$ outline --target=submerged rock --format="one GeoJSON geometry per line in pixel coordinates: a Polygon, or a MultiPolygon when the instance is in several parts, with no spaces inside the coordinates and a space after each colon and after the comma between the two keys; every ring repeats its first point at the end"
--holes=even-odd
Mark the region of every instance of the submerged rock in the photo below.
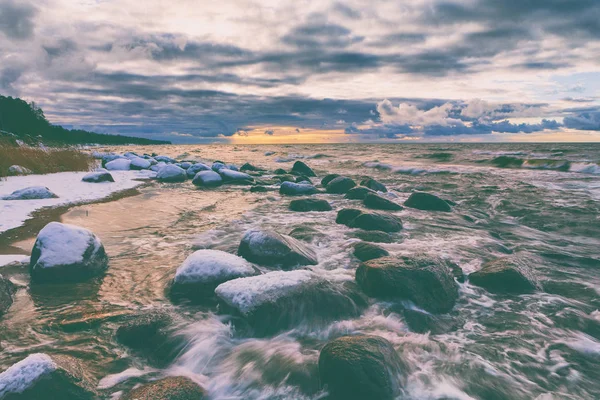
{"type": "Polygon", "coordinates": [[[313,185],[309,184],[305,184],[289,182],[283,182],[280,187],[279,193],[282,195],[290,195],[294,196],[297,195],[309,195],[314,194],[319,192],[313,185]]]}
{"type": "Polygon", "coordinates": [[[0,399],[57,399],[90,400],[98,397],[95,391],[96,384],[87,372],[80,361],[72,357],[64,355],[55,355],[51,356],[43,353],[35,353],[16,363],[0,374],[0,399]]]}
{"type": "Polygon", "coordinates": [[[369,194],[375,194],[376,192],[371,189],[365,187],[359,186],[360,187],[355,187],[351,189],[346,193],[344,197],[345,199],[356,200],[364,200],[365,197],[369,194]]]}
{"type": "Polygon", "coordinates": [[[392,400],[399,394],[402,384],[401,380],[402,376],[403,364],[391,343],[382,337],[374,336],[358,335],[360,336],[344,336],[330,342],[321,350],[318,363],[320,380],[327,390],[333,400],[392,400]]]}
{"type": "Polygon", "coordinates": [[[208,165],[201,163],[195,163],[186,170],[186,173],[189,178],[193,178],[198,172],[203,171],[211,171],[211,169],[208,165]]]}
{"type": "Polygon", "coordinates": [[[109,162],[105,163],[105,168],[108,170],[130,170],[131,160],[130,160],[126,158],[118,158],[114,160],[109,162]]]}
{"type": "Polygon", "coordinates": [[[32,174],[34,172],[29,169],[25,167],[18,165],[13,165],[8,168],[8,175],[11,176],[19,176],[32,174]]]}
{"type": "Polygon", "coordinates": [[[29,187],[23,189],[17,190],[7,196],[2,197],[2,200],[30,200],[43,199],[58,198],[58,196],[51,191],[47,187],[41,186],[35,186],[29,187]]]}
{"type": "Polygon", "coordinates": [[[205,171],[201,171],[196,174],[193,179],[192,182],[194,185],[204,187],[217,187],[223,184],[223,180],[220,174],[211,170],[207,170],[205,171]]]}
{"type": "Polygon", "coordinates": [[[364,242],[359,242],[354,245],[354,249],[353,253],[355,257],[364,262],[370,260],[387,256],[389,255],[388,251],[381,247],[370,243],[364,242]]]}
{"type": "Polygon", "coordinates": [[[349,226],[352,221],[357,217],[363,213],[361,210],[357,209],[343,209],[339,211],[338,212],[336,219],[336,223],[341,224],[343,224],[349,226]]]}
{"type": "Polygon", "coordinates": [[[163,182],[183,182],[187,179],[187,175],[185,170],[173,164],[167,164],[159,169],[156,176],[157,179],[163,182]]]}
{"type": "Polygon", "coordinates": [[[289,207],[293,211],[305,212],[310,211],[328,211],[333,210],[329,202],[325,200],[321,199],[314,199],[310,198],[308,199],[302,199],[292,200],[289,207]]]}
{"type": "Polygon", "coordinates": [[[291,171],[294,173],[307,176],[310,177],[315,177],[316,175],[314,171],[307,165],[304,162],[300,161],[296,161],[293,166],[291,171]]]}
{"type": "Polygon", "coordinates": [[[396,211],[404,209],[402,206],[392,201],[380,196],[376,194],[371,193],[366,195],[362,203],[368,208],[382,210],[389,210],[396,211]]]}
{"type": "Polygon", "coordinates": [[[377,192],[387,192],[387,189],[385,185],[372,178],[367,178],[363,180],[360,183],[361,186],[364,186],[377,192]]]}
{"type": "Polygon", "coordinates": [[[387,257],[371,260],[361,264],[356,271],[356,281],[368,296],[379,298],[394,298],[410,300],[418,306],[430,312],[437,313],[445,313],[452,309],[458,297],[458,286],[453,278],[452,273],[444,260],[432,259],[421,257],[387,257]]]}
{"type": "Polygon", "coordinates": [[[219,175],[223,178],[223,183],[238,184],[244,184],[248,185],[254,183],[254,178],[246,173],[240,172],[225,168],[223,168],[218,171],[219,175]]]}
{"type": "Polygon", "coordinates": [[[167,377],[141,385],[123,396],[121,400],[201,400],[209,398],[205,390],[189,378],[188,377],[167,377]]]}
{"type": "Polygon", "coordinates": [[[0,275],[0,316],[4,315],[9,309],[13,302],[13,296],[16,290],[15,285],[8,279],[0,275]]]}
{"type": "Polygon", "coordinates": [[[238,249],[238,254],[242,257],[249,261],[260,265],[273,266],[277,266],[283,268],[290,268],[302,265],[315,265],[319,263],[313,250],[303,243],[292,237],[280,234],[272,231],[262,230],[249,230],[244,235],[238,249]]]}
{"type": "Polygon", "coordinates": [[[398,218],[392,215],[387,215],[376,213],[362,213],[348,223],[350,227],[371,231],[397,232],[403,229],[402,221],[398,218]]]}
{"type": "Polygon", "coordinates": [[[215,291],[222,311],[232,311],[236,314],[242,316],[248,325],[253,328],[254,334],[261,336],[272,334],[284,329],[288,329],[304,321],[316,324],[320,324],[342,318],[358,316],[367,303],[356,289],[352,282],[338,283],[330,282],[307,270],[297,270],[295,271],[275,271],[262,275],[232,280],[218,286],[215,291]]]}
{"type": "Polygon", "coordinates": [[[404,309],[403,312],[404,320],[412,331],[418,333],[425,333],[429,332],[434,335],[447,333],[457,329],[461,325],[461,321],[459,319],[446,315],[436,315],[421,311],[410,309],[404,309]]]}
{"type": "Polygon", "coordinates": [[[177,298],[184,298],[192,300],[200,301],[214,296],[214,289],[220,284],[232,279],[250,276],[256,273],[253,267],[245,259],[223,251],[206,249],[199,250],[191,254],[176,271],[175,276],[171,284],[170,291],[171,296],[177,298]]]}
{"type": "Polygon", "coordinates": [[[484,264],[481,269],[468,275],[469,281],[473,284],[484,288],[490,292],[495,293],[505,293],[512,294],[531,293],[537,289],[537,283],[528,267],[522,263],[519,263],[508,258],[502,258],[484,264]]]}
{"type": "Polygon", "coordinates": [[[340,176],[339,174],[327,174],[321,181],[321,185],[324,187],[326,187],[328,183],[332,181],[334,179],[340,176]]]}
{"type": "Polygon", "coordinates": [[[133,157],[135,158],[131,158],[130,169],[135,170],[141,170],[148,169],[150,168],[152,164],[150,161],[143,158],[137,157],[133,157]]]}
{"type": "Polygon", "coordinates": [[[107,170],[103,170],[101,171],[97,171],[91,172],[85,175],[82,179],[82,181],[92,183],[111,182],[115,182],[113,177],[107,170]]]}
{"type": "Polygon", "coordinates": [[[307,241],[309,242],[318,237],[324,237],[324,234],[318,230],[309,226],[298,226],[290,231],[289,236],[299,240],[307,241]]]}
{"type": "Polygon", "coordinates": [[[338,194],[342,194],[346,193],[351,189],[356,186],[356,183],[350,178],[342,176],[338,176],[332,180],[327,184],[326,189],[327,193],[338,194]]]}
{"type": "Polygon", "coordinates": [[[40,231],[32,250],[29,269],[32,281],[37,282],[72,282],[79,281],[102,275],[108,267],[108,257],[99,238],[90,231],[77,226],[55,222],[51,222],[40,231]]]}
{"type": "Polygon", "coordinates": [[[423,192],[413,192],[410,196],[405,202],[404,204],[406,207],[413,208],[421,210],[450,212],[452,210],[449,204],[444,200],[432,194],[423,192]]]}

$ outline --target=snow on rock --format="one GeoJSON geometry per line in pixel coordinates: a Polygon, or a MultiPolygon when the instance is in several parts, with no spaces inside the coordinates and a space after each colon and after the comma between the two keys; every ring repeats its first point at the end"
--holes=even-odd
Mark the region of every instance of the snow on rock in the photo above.
{"type": "Polygon", "coordinates": [[[21,393],[33,385],[36,381],[44,376],[56,371],[58,367],[51,357],[42,353],[35,353],[20,361],[10,367],[0,375],[0,397],[4,397],[10,393],[21,393]]]}
{"type": "Polygon", "coordinates": [[[176,165],[183,169],[187,169],[186,170],[192,166],[192,163],[187,161],[183,161],[185,162],[177,163],[176,165]]]}
{"type": "Polygon", "coordinates": [[[44,185],[59,197],[58,198],[31,200],[27,201],[13,200],[0,201],[0,232],[21,226],[25,220],[29,219],[30,213],[44,207],[54,207],[68,204],[88,202],[101,199],[109,196],[113,193],[133,188],[142,184],[141,179],[148,179],[152,173],[145,171],[115,171],[111,173],[114,178],[115,182],[107,182],[101,185],[91,185],[87,182],[83,182],[82,178],[89,173],[83,172],[66,172],[51,174],[8,177],[0,182],[0,198],[24,187],[44,185]]]}
{"type": "Polygon", "coordinates": [[[150,167],[150,171],[151,170],[155,172],[159,171],[160,169],[166,165],[168,165],[164,162],[158,162],[150,167]]]}
{"type": "Polygon", "coordinates": [[[107,170],[103,169],[99,169],[99,170],[91,172],[85,175],[82,179],[83,182],[94,183],[111,182],[115,182],[115,181],[112,175],[107,170]]]}
{"type": "Polygon", "coordinates": [[[238,254],[249,261],[261,265],[272,266],[276,266],[284,268],[291,268],[300,265],[314,265],[318,264],[317,257],[313,250],[303,243],[292,237],[271,231],[254,229],[246,232],[241,241],[238,250],[238,254]]]}
{"type": "Polygon", "coordinates": [[[255,181],[253,177],[245,173],[225,168],[223,168],[218,171],[225,183],[232,183],[249,184],[255,181]]]}
{"type": "Polygon", "coordinates": [[[130,169],[136,170],[149,169],[151,165],[152,165],[150,161],[143,158],[137,157],[135,157],[130,159],[131,163],[130,164],[130,169]]]}
{"type": "Polygon", "coordinates": [[[201,163],[196,163],[189,167],[186,171],[188,177],[193,178],[198,172],[211,170],[211,169],[208,165],[201,163]]]}
{"type": "Polygon", "coordinates": [[[78,281],[100,275],[108,268],[108,257],[100,240],[89,230],[72,225],[55,222],[51,222],[40,231],[33,248],[30,263],[30,272],[32,280],[40,282],[53,281],[78,281]]]}
{"type": "Polygon", "coordinates": [[[9,195],[1,198],[3,200],[30,200],[43,199],[58,198],[58,196],[51,191],[47,187],[41,186],[33,186],[29,187],[15,191],[9,195]]]}
{"type": "Polygon", "coordinates": [[[163,162],[169,164],[175,163],[176,161],[176,160],[170,157],[162,155],[160,155],[153,158],[158,162],[163,162]]]}
{"type": "Polygon", "coordinates": [[[161,181],[166,182],[182,182],[187,179],[187,175],[185,170],[173,164],[167,164],[158,170],[156,178],[161,181]]]}
{"type": "Polygon", "coordinates": [[[8,171],[8,175],[13,176],[28,175],[33,173],[30,169],[17,165],[13,165],[9,167],[8,171]]]}
{"type": "Polygon", "coordinates": [[[218,172],[222,169],[224,169],[228,167],[223,163],[218,161],[214,161],[216,162],[213,162],[212,167],[211,167],[213,171],[218,172]]]}
{"type": "Polygon", "coordinates": [[[105,164],[105,168],[108,170],[130,170],[131,160],[124,158],[118,158],[105,164]]]}
{"type": "Polygon", "coordinates": [[[220,186],[223,182],[222,176],[217,173],[211,170],[207,170],[205,171],[201,171],[197,173],[193,179],[192,183],[197,186],[210,187],[215,187],[220,186]]]}

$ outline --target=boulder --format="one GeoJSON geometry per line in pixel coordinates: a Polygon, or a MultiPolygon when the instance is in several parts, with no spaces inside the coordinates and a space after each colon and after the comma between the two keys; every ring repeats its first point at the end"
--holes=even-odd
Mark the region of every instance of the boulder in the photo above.
{"type": "Polygon", "coordinates": [[[365,197],[369,194],[375,194],[376,192],[371,189],[362,186],[358,186],[351,189],[346,193],[344,197],[345,199],[358,200],[364,200],[365,197]]]}
{"type": "Polygon", "coordinates": [[[364,262],[370,260],[387,256],[389,255],[388,251],[381,247],[371,243],[363,242],[359,242],[354,245],[354,249],[353,253],[355,257],[364,262]]]}
{"type": "Polygon", "coordinates": [[[305,212],[310,211],[328,211],[333,210],[329,202],[325,200],[321,199],[316,199],[308,198],[306,199],[300,199],[292,200],[289,207],[293,211],[305,212]]]}
{"type": "Polygon", "coordinates": [[[350,222],[350,227],[371,231],[397,232],[403,229],[402,222],[399,218],[392,215],[387,215],[376,213],[362,213],[350,222]]]}
{"type": "Polygon", "coordinates": [[[352,221],[357,217],[363,213],[361,210],[355,209],[343,209],[339,211],[338,212],[336,219],[336,223],[341,224],[343,224],[349,226],[352,221]]]}
{"type": "Polygon", "coordinates": [[[323,233],[316,229],[309,226],[298,226],[290,231],[289,236],[299,240],[307,241],[309,242],[316,238],[321,238],[325,236],[323,233]]]}
{"type": "Polygon", "coordinates": [[[404,309],[403,312],[404,319],[411,331],[424,334],[428,332],[435,335],[448,333],[460,327],[462,321],[454,317],[447,315],[438,315],[432,314],[422,311],[410,309],[404,309]]]}
{"type": "Polygon", "coordinates": [[[291,172],[296,174],[303,175],[309,177],[315,177],[316,175],[315,173],[308,165],[301,161],[296,161],[293,166],[291,172]]]}
{"type": "Polygon", "coordinates": [[[42,353],[35,353],[16,363],[0,374],[0,399],[58,399],[89,400],[97,398],[95,390],[96,384],[93,380],[80,361],[72,357],[64,355],[49,355],[42,353]]]}
{"type": "Polygon", "coordinates": [[[77,226],[55,222],[51,222],[40,231],[32,250],[29,269],[32,281],[37,282],[72,282],[84,280],[103,274],[108,267],[108,257],[99,238],[90,231],[77,226]]]}
{"type": "Polygon", "coordinates": [[[235,255],[218,250],[203,249],[195,252],[188,256],[181,266],[177,268],[174,278],[171,284],[170,291],[171,296],[178,299],[183,298],[195,301],[201,301],[213,297],[215,288],[220,284],[233,279],[255,275],[255,269],[245,259],[235,255]]]}
{"type": "Polygon", "coordinates": [[[211,167],[213,171],[218,172],[222,169],[226,169],[227,167],[225,163],[218,161],[214,161],[211,167]]]}
{"type": "Polygon", "coordinates": [[[409,197],[404,203],[405,207],[413,208],[421,210],[434,211],[450,212],[451,208],[449,204],[444,200],[432,194],[423,192],[413,192],[409,197]]]}
{"type": "Polygon", "coordinates": [[[150,169],[152,171],[157,172],[162,168],[167,165],[167,164],[163,162],[159,162],[156,164],[151,166],[150,169]]]}
{"type": "Polygon", "coordinates": [[[246,323],[251,327],[255,335],[260,336],[270,335],[279,331],[291,328],[304,321],[308,321],[312,324],[321,324],[348,317],[357,317],[366,305],[366,301],[356,289],[352,282],[330,282],[307,270],[298,270],[294,271],[275,271],[251,277],[232,280],[219,285],[215,291],[219,301],[220,310],[224,312],[231,312],[242,317],[246,323]]]}
{"type": "Polygon", "coordinates": [[[481,269],[468,275],[469,281],[474,285],[482,287],[490,292],[495,293],[518,294],[534,292],[538,287],[537,283],[528,266],[521,262],[508,258],[501,258],[484,264],[481,269]]]}
{"type": "Polygon", "coordinates": [[[350,178],[342,176],[338,176],[332,180],[327,184],[326,189],[327,193],[338,194],[342,194],[346,193],[351,189],[356,186],[356,183],[350,178]]]}
{"type": "Polygon", "coordinates": [[[295,180],[296,183],[305,183],[312,184],[312,181],[308,177],[300,175],[301,176],[297,176],[295,180]]]}
{"type": "Polygon", "coordinates": [[[224,183],[235,184],[243,184],[248,185],[254,183],[254,178],[248,174],[225,168],[221,168],[218,172],[222,178],[224,183]]]}
{"type": "Polygon", "coordinates": [[[58,196],[51,191],[47,187],[41,186],[32,186],[34,187],[29,187],[15,191],[9,195],[1,198],[3,200],[30,200],[43,199],[58,198],[58,196]]]}
{"type": "Polygon", "coordinates": [[[28,175],[33,173],[34,172],[25,167],[18,165],[13,165],[8,168],[8,175],[11,176],[15,176],[28,175]]]}
{"type": "Polygon", "coordinates": [[[150,161],[143,158],[137,157],[135,157],[130,159],[130,169],[135,170],[141,170],[148,169],[150,168],[152,164],[150,161]]]}
{"type": "Polygon", "coordinates": [[[384,232],[378,231],[357,231],[353,233],[353,236],[367,242],[384,243],[394,243],[394,238],[389,234],[384,232]]]}
{"type": "Polygon", "coordinates": [[[205,171],[201,171],[196,174],[193,179],[192,182],[194,185],[204,187],[217,187],[223,184],[223,179],[218,173],[211,170],[207,170],[205,171]]]}
{"type": "Polygon", "coordinates": [[[394,202],[383,197],[373,193],[370,193],[365,196],[363,203],[367,208],[382,210],[386,210],[397,211],[404,209],[402,206],[394,202]]]}
{"type": "Polygon", "coordinates": [[[288,195],[292,196],[307,195],[318,193],[318,190],[313,185],[307,184],[302,184],[290,182],[283,182],[280,187],[279,193],[282,195],[288,195]]]}
{"type": "Polygon", "coordinates": [[[339,174],[327,174],[321,181],[321,185],[324,187],[326,187],[328,183],[332,181],[334,179],[340,176],[339,174]]]}
{"type": "Polygon", "coordinates": [[[295,177],[292,175],[283,175],[282,176],[278,176],[274,177],[281,183],[286,182],[296,182],[296,177],[295,177]]]}
{"type": "Polygon", "coordinates": [[[240,167],[240,171],[260,171],[264,171],[264,169],[257,167],[249,163],[245,163],[240,167]]]}
{"type": "Polygon", "coordinates": [[[189,178],[193,178],[198,172],[203,171],[210,171],[211,169],[208,165],[201,163],[196,163],[189,167],[186,171],[186,173],[189,178]]]}
{"type": "Polygon", "coordinates": [[[357,336],[346,336],[338,338],[330,342],[321,350],[318,363],[320,380],[329,393],[332,400],[392,400],[399,394],[402,384],[403,363],[390,342],[381,337],[375,336],[361,335],[357,336]]]}
{"type": "Polygon", "coordinates": [[[185,170],[173,164],[167,164],[159,169],[156,176],[157,179],[163,182],[182,182],[187,179],[187,175],[185,170]]]}
{"type": "Polygon", "coordinates": [[[279,168],[280,169],[276,169],[274,172],[275,175],[286,175],[287,173],[287,171],[283,169],[279,168]]]}
{"type": "Polygon", "coordinates": [[[9,309],[13,302],[13,296],[16,291],[15,285],[8,279],[0,275],[0,316],[4,315],[8,309],[9,309]]]}
{"type": "Polygon", "coordinates": [[[121,159],[127,159],[127,158],[121,155],[115,154],[106,154],[102,156],[102,161],[101,163],[103,167],[105,167],[107,163],[108,163],[114,160],[121,159]]]}
{"type": "Polygon", "coordinates": [[[144,384],[132,390],[121,398],[123,400],[201,400],[208,398],[207,392],[192,380],[186,377],[173,377],[171,376],[144,384]]]}
{"type": "Polygon", "coordinates": [[[138,158],[141,156],[134,152],[125,152],[123,155],[123,157],[130,159],[138,158]]]}
{"type": "Polygon", "coordinates": [[[131,160],[130,160],[126,158],[118,158],[114,160],[109,162],[105,163],[105,168],[108,170],[130,170],[131,160]]]}
{"type": "Polygon", "coordinates": [[[82,181],[92,183],[111,182],[115,182],[113,176],[106,170],[99,170],[101,171],[97,171],[91,172],[85,175],[82,179],[82,181]]]}
{"type": "Polygon", "coordinates": [[[185,161],[183,162],[177,163],[176,165],[183,169],[187,169],[186,170],[192,166],[192,163],[187,161],[185,161]]]}
{"type": "Polygon", "coordinates": [[[271,231],[263,230],[249,230],[244,235],[240,243],[237,254],[249,261],[260,265],[281,267],[282,268],[291,268],[303,265],[314,265],[318,264],[317,257],[313,250],[303,243],[292,237],[271,231]]]}
{"type": "Polygon", "coordinates": [[[387,189],[385,185],[372,178],[365,178],[367,179],[363,179],[360,183],[360,185],[368,188],[373,190],[377,192],[387,192],[387,189]]]}
{"type": "Polygon", "coordinates": [[[168,156],[160,155],[156,156],[154,156],[154,159],[158,162],[163,162],[167,164],[171,164],[176,163],[176,160],[168,156]]]}
{"type": "Polygon", "coordinates": [[[458,297],[458,287],[447,264],[444,260],[430,259],[423,257],[414,257],[402,256],[400,257],[387,257],[375,259],[362,263],[356,271],[356,281],[368,296],[379,298],[397,298],[411,301],[421,308],[433,313],[446,313],[452,309],[458,297]]]}

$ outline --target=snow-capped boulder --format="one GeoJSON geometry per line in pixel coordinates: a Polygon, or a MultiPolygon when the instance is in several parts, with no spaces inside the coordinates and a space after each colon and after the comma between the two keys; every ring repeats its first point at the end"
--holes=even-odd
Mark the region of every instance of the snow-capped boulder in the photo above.
{"type": "Polygon", "coordinates": [[[224,163],[219,161],[214,161],[211,167],[213,171],[218,172],[222,169],[228,168],[227,167],[224,163]]]}
{"type": "Polygon", "coordinates": [[[235,255],[218,250],[203,249],[195,252],[190,255],[177,270],[170,289],[171,295],[177,298],[186,298],[192,300],[202,300],[214,296],[214,289],[220,284],[233,279],[250,276],[256,273],[254,268],[245,259],[235,255]]]}
{"type": "Polygon", "coordinates": [[[85,175],[82,179],[82,181],[92,183],[111,182],[115,182],[113,177],[107,170],[104,169],[91,172],[85,175]]]}
{"type": "Polygon", "coordinates": [[[137,153],[133,152],[127,152],[123,154],[123,157],[130,159],[138,158],[140,157],[137,153]]]}
{"type": "Polygon", "coordinates": [[[158,155],[160,156],[155,156],[154,159],[158,162],[163,162],[167,164],[171,164],[176,162],[176,160],[170,157],[162,155],[158,155]]]}
{"type": "Polygon", "coordinates": [[[156,178],[163,182],[182,182],[187,179],[187,175],[185,170],[173,164],[167,164],[158,170],[156,178]]]}
{"type": "Polygon", "coordinates": [[[157,172],[162,168],[168,164],[164,162],[157,162],[157,163],[152,165],[150,168],[151,171],[157,172]]]}
{"type": "Polygon", "coordinates": [[[0,275],[0,317],[9,309],[13,302],[13,296],[15,292],[15,287],[10,280],[0,275]]]}
{"type": "Polygon", "coordinates": [[[288,182],[286,181],[281,184],[279,192],[282,195],[289,195],[293,196],[298,195],[309,195],[314,194],[319,192],[316,187],[310,184],[288,182]]]}
{"type": "Polygon", "coordinates": [[[186,171],[188,177],[193,178],[198,172],[203,171],[208,171],[212,169],[207,165],[202,163],[196,163],[189,167],[186,171]]]}
{"type": "Polygon", "coordinates": [[[25,167],[18,165],[13,165],[8,168],[8,175],[13,176],[28,175],[33,173],[31,170],[25,167]]]}
{"type": "Polygon", "coordinates": [[[303,243],[289,236],[266,230],[257,230],[253,229],[246,232],[241,240],[237,254],[249,261],[260,265],[271,266],[275,266],[283,268],[290,268],[302,265],[314,265],[318,264],[317,257],[313,250],[303,243]]]}
{"type": "Polygon", "coordinates": [[[187,169],[186,170],[192,166],[192,163],[187,161],[183,161],[185,162],[177,163],[176,165],[183,169],[187,169]]]}
{"type": "Polygon", "coordinates": [[[80,361],[72,357],[64,355],[56,355],[50,356],[43,353],[35,353],[16,363],[0,374],[0,399],[46,399],[50,398],[71,399],[92,399],[97,397],[95,390],[96,385],[80,361]]]}
{"type": "Polygon", "coordinates": [[[204,400],[208,398],[207,392],[196,383],[187,377],[179,376],[178,377],[170,376],[144,384],[135,388],[120,398],[123,400],[160,400],[164,399],[181,400],[204,400]]]}
{"type": "Polygon", "coordinates": [[[108,170],[130,170],[131,160],[125,158],[118,158],[105,164],[105,168],[108,170]]]}
{"type": "Polygon", "coordinates": [[[255,181],[253,177],[245,173],[225,168],[223,168],[218,171],[225,183],[238,184],[250,184],[255,181]]]}
{"type": "Polygon", "coordinates": [[[298,270],[294,271],[275,271],[251,277],[235,279],[224,283],[218,286],[215,291],[218,298],[221,311],[230,312],[242,316],[257,336],[269,335],[284,329],[288,329],[304,321],[311,321],[311,323],[320,323],[348,317],[356,317],[366,305],[366,301],[356,289],[352,282],[330,282],[307,270],[298,270]]]}
{"type": "Polygon", "coordinates": [[[150,161],[143,158],[138,157],[134,157],[130,159],[131,163],[130,164],[130,169],[135,170],[140,170],[149,169],[152,165],[150,161]]]}
{"type": "Polygon", "coordinates": [[[211,170],[207,170],[205,171],[201,171],[196,174],[193,179],[192,183],[197,186],[204,187],[217,187],[223,184],[223,179],[218,173],[211,170]]]}
{"type": "Polygon", "coordinates": [[[293,166],[291,171],[293,172],[291,173],[303,175],[310,177],[315,177],[316,175],[315,173],[308,165],[301,161],[296,161],[293,166]]]}
{"type": "Polygon", "coordinates": [[[51,191],[47,187],[41,186],[34,186],[30,187],[14,191],[14,192],[7,196],[2,197],[3,200],[32,200],[41,199],[58,198],[58,196],[51,191]]]}
{"type": "Polygon", "coordinates": [[[108,267],[108,258],[101,242],[91,231],[77,226],[55,222],[50,222],[39,233],[33,248],[29,268],[32,280],[36,282],[70,282],[83,280],[103,274],[108,267]]]}
{"type": "Polygon", "coordinates": [[[102,166],[104,167],[110,162],[119,159],[127,159],[127,158],[121,155],[112,153],[110,154],[105,154],[102,158],[102,166]]]}

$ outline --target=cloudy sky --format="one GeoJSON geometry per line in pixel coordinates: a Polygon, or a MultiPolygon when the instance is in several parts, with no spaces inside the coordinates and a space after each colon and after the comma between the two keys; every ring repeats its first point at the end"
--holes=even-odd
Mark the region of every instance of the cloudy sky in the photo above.
{"type": "Polygon", "coordinates": [[[51,122],[100,132],[160,138],[182,143],[217,142],[482,141],[600,141],[600,0],[422,0],[370,1],[193,0],[0,0],[0,94],[18,96],[41,105],[51,122]]]}

